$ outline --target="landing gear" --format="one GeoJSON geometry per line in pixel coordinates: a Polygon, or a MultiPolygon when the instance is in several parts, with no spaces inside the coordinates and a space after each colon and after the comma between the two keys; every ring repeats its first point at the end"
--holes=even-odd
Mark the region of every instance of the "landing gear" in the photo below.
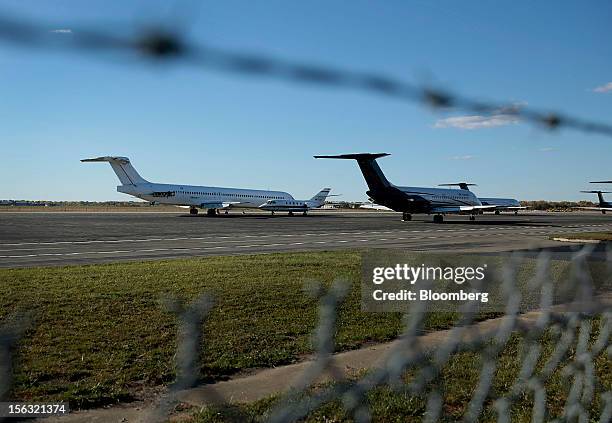
{"type": "Polygon", "coordinates": [[[228,210],[225,210],[224,213],[226,216],[228,214],[228,210]]]}
{"type": "Polygon", "coordinates": [[[198,209],[194,207],[190,208],[190,214],[193,215],[197,215],[198,213],[198,209]]]}
{"type": "Polygon", "coordinates": [[[273,216],[275,212],[273,211],[271,211],[271,215],[273,216]]]}
{"type": "Polygon", "coordinates": [[[402,216],[402,220],[405,221],[410,221],[412,218],[411,214],[406,212],[403,212],[402,216]]]}
{"type": "Polygon", "coordinates": [[[475,215],[470,215],[469,220],[471,221],[475,221],[475,215]]]}
{"type": "Polygon", "coordinates": [[[307,212],[305,210],[303,213],[303,216],[307,216],[307,212]]]}
{"type": "Polygon", "coordinates": [[[515,211],[514,214],[516,217],[518,215],[518,211],[515,211]]]}
{"type": "Polygon", "coordinates": [[[217,213],[216,209],[207,209],[207,216],[210,217],[215,217],[216,215],[216,211],[217,213]]]}
{"type": "Polygon", "coordinates": [[[289,211],[288,214],[289,216],[293,216],[294,215],[292,211],[289,211]]]}
{"type": "Polygon", "coordinates": [[[434,214],[433,221],[435,223],[443,223],[443,215],[439,214],[435,215],[434,214]]]}
{"type": "Polygon", "coordinates": [[[499,210],[495,210],[494,214],[495,212],[495,215],[500,215],[500,211],[499,210]]]}

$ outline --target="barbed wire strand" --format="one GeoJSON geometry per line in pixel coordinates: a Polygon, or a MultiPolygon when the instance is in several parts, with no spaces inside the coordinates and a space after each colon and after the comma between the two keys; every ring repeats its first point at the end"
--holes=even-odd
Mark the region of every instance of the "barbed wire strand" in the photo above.
{"type": "Polygon", "coordinates": [[[226,73],[270,78],[295,83],[302,83],[356,90],[400,100],[410,101],[437,110],[456,111],[492,115],[509,115],[547,129],[570,128],[581,132],[612,136],[612,125],[583,119],[554,112],[545,112],[512,103],[487,102],[457,95],[445,90],[415,84],[374,72],[370,73],[338,69],[330,66],[293,62],[258,53],[232,51],[189,42],[177,31],[154,25],[139,31],[129,28],[133,34],[125,35],[86,28],[71,27],[70,34],[56,34],[51,31],[57,26],[14,18],[0,14],[0,39],[16,45],[59,50],[88,51],[95,54],[103,51],[121,52],[148,59],[155,63],[169,62],[173,61],[217,70],[226,73]]]}

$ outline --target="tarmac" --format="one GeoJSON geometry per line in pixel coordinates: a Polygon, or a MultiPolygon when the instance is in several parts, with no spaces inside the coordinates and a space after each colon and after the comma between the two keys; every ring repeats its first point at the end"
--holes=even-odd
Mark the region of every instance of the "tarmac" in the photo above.
{"type": "Polygon", "coordinates": [[[293,216],[234,211],[214,217],[191,216],[183,211],[175,213],[117,213],[86,213],[4,212],[0,214],[0,267],[29,267],[95,263],[115,261],[131,261],[214,255],[234,255],[300,251],[376,248],[395,248],[412,251],[465,252],[495,252],[561,246],[560,242],[551,240],[550,237],[580,232],[612,231],[612,219],[607,215],[583,212],[560,213],[532,212],[517,215],[479,215],[473,223],[465,216],[446,216],[443,224],[432,224],[431,216],[417,215],[410,222],[402,222],[400,214],[371,211],[355,213],[319,210],[306,216],[293,216]]]}

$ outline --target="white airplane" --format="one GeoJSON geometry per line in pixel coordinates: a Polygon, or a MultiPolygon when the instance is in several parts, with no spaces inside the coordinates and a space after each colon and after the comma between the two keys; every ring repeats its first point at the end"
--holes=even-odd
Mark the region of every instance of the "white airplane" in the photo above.
{"type": "Polygon", "coordinates": [[[325,204],[325,201],[329,194],[332,188],[325,188],[308,200],[297,200],[293,199],[289,200],[284,199],[280,200],[276,199],[272,199],[259,206],[259,209],[270,211],[273,215],[276,211],[281,212],[288,212],[289,216],[293,216],[294,212],[302,213],[303,215],[307,215],[307,211],[316,208],[318,208],[325,204]]]}
{"type": "MultiPolygon", "coordinates": [[[[515,199],[507,198],[494,198],[478,197],[483,206],[495,206],[495,209],[485,211],[494,211],[495,214],[498,215],[503,211],[512,211],[516,216],[519,210],[524,210],[528,208],[525,206],[521,206],[519,201],[515,199]]],[[[440,184],[440,186],[459,186],[460,189],[469,190],[469,186],[477,186],[474,184],[463,182],[458,183],[446,184],[440,184]]]]}
{"type": "Polygon", "coordinates": [[[202,186],[167,184],[163,184],[150,182],[141,177],[131,164],[128,157],[105,156],[101,157],[81,160],[83,162],[108,162],[120,180],[121,185],[117,186],[117,191],[151,202],[181,206],[190,208],[190,214],[198,214],[198,209],[207,209],[207,216],[214,216],[219,209],[240,208],[258,208],[270,200],[281,201],[296,201],[291,195],[285,192],[275,191],[202,186]]]}
{"type": "Polygon", "coordinates": [[[366,209],[382,211],[392,211],[391,209],[385,206],[381,205],[371,202],[362,202],[364,203],[359,204],[358,208],[362,209],[366,209]]]}
{"type": "Polygon", "coordinates": [[[394,211],[403,212],[402,219],[406,221],[411,220],[413,214],[434,214],[433,221],[437,223],[442,223],[444,214],[470,214],[470,220],[475,220],[475,216],[485,210],[495,210],[495,205],[483,205],[477,197],[471,191],[463,189],[447,189],[423,187],[400,187],[389,182],[376,162],[377,158],[388,156],[388,153],[363,153],[359,154],[349,154],[326,156],[313,156],[317,158],[342,159],[352,159],[357,161],[369,189],[366,193],[374,203],[388,207],[394,211]]]}

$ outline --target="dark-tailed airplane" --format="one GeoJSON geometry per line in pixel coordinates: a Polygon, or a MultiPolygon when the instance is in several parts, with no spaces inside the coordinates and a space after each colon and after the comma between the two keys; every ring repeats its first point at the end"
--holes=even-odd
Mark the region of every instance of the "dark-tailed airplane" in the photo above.
{"type": "Polygon", "coordinates": [[[494,212],[496,205],[484,205],[469,189],[451,189],[420,187],[405,187],[397,186],[389,182],[378,165],[376,159],[390,155],[386,153],[362,153],[360,154],[325,155],[313,156],[317,158],[338,159],[352,159],[357,161],[369,189],[366,193],[374,203],[384,206],[398,212],[402,212],[402,219],[406,221],[411,220],[413,214],[434,214],[433,221],[437,223],[442,223],[444,214],[466,214],[470,216],[470,220],[475,220],[475,215],[487,210],[494,212]]]}
{"type": "MultiPolygon", "coordinates": [[[[612,203],[604,200],[603,193],[610,193],[606,191],[594,190],[589,190],[580,192],[587,193],[594,193],[598,195],[599,202],[598,206],[592,207],[575,207],[576,209],[587,210],[599,211],[603,214],[606,214],[607,211],[612,211],[612,203]]],[[[601,181],[596,183],[602,183],[601,181]]]]}

